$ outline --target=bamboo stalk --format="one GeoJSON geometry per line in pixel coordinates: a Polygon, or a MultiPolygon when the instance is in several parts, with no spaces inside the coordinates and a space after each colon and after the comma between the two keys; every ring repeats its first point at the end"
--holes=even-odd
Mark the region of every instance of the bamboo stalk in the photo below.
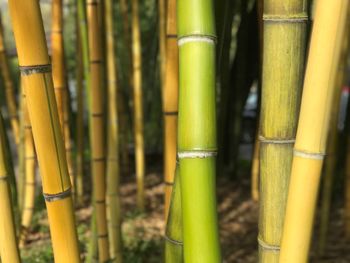
{"type": "Polygon", "coordinates": [[[259,223],[259,262],[279,262],[279,248],[282,236],[283,224],[292,159],[293,144],[295,140],[300,102],[304,68],[304,61],[306,42],[307,10],[306,0],[292,0],[286,1],[266,0],[264,4],[264,11],[263,18],[264,28],[262,88],[260,131],[260,200],[259,223]]]}
{"type": "Polygon", "coordinates": [[[4,125],[1,113],[0,116],[0,210],[2,214],[0,218],[0,255],[2,262],[6,263],[9,262],[14,263],[21,262],[19,252],[17,245],[16,233],[15,226],[14,218],[12,209],[11,192],[8,180],[11,172],[6,156],[8,153],[6,149],[6,137],[4,125]]]}
{"type": "Polygon", "coordinates": [[[106,0],[105,5],[106,47],[107,66],[108,100],[108,126],[107,161],[107,203],[108,227],[111,258],[115,259],[117,263],[122,262],[122,246],[121,223],[121,208],[119,188],[120,174],[119,149],[118,104],[118,85],[117,70],[115,56],[114,30],[113,23],[113,0],[106,0]]]}
{"type": "Polygon", "coordinates": [[[138,0],[132,0],[132,44],[133,66],[133,77],[134,99],[134,122],[135,144],[136,175],[137,181],[137,205],[139,210],[143,211],[145,206],[144,201],[144,180],[145,170],[144,149],[143,126],[143,114],[142,91],[142,69],[141,46],[140,32],[139,11],[139,5],[138,0]]]}
{"type": "Polygon", "coordinates": [[[333,97],[333,91],[335,83],[335,77],[340,57],[340,49],[344,33],[346,17],[349,1],[345,0],[328,1],[324,0],[319,0],[317,4],[314,24],[312,31],[310,48],[304,83],[303,94],[295,146],[288,196],[284,226],[281,245],[280,262],[284,263],[293,262],[307,262],[311,236],[313,220],[323,159],[325,154],[326,143],[333,97]]]}
{"type": "MultiPolygon", "coordinates": [[[[346,151],[346,159],[345,164],[346,162],[345,171],[345,195],[344,193],[345,201],[344,214],[345,236],[348,241],[350,238],[350,133],[348,132],[347,133],[346,138],[347,142],[346,151]]],[[[346,121],[348,126],[347,127],[349,132],[350,124],[350,105],[348,102],[347,108],[347,112],[346,121]]]]}
{"type": "MultiPolygon", "coordinates": [[[[21,229],[19,241],[19,246],[22,247],[25,245],[34,210],[35,194],[36,182],[35,178],[36,158],[34,145],[32,133],[32,127],[29,118],[28,108],[27,105],[26,96],[23,92],[22,97],[24,107],[23,112],[25,135],[24,155],[25,161],[25,178],[24,197],[22,214],[21,223],[21,229]]],[[[21,89],[24,91],[24,88],[21,89]]],[[[23,83],[23,81],[20,82],[23,83]]]]}
{"type": "Polygon", "coordinates": [[[67,262],[68,257],[71,262],[80,262],[79,251],[72,200],[70,189],[71,189],[66,160],[65,160],[63,139],[59,123],[57,107],[55,100],[51,70],[40,9],[38,1],[30,0],[24,2],[16,0],[9,0],[9,5],[18,54],[21,73],[28,106],[28,110],[32,126],[32,130],[40,168],[42,177],[43,190],[48,214],[53,250],[56,263],[67,262]]]}
{"type": "Polygon", "coordinates": [[[20,138],[20,142],[18,148],[18,168],[19,174],[17,183],[18,195],[18,201],[19,211],[22,212],[23,208],[24,197],[25,187],[25,175],[26,177],[25,170],[25,138],[24,117],[24,111],[26,106],[24,105],[23,100],[22,92],[24,88],[21,81],[20,85],[21,89],[20,91],[21,97],[20,95],[19,112],[19,124],[20,130],[19,134],[20,138]]]}
{"type": "Polygon", "coordinates": [[[165,233],[165,263],[176,263],[183,262],[183,251],[182,224],[181,201],[181,190],[179,173],[179,169],[176,167],[174,177],[173,190],[171,194],[171,200],[169,208],[169,213],[165,233]]]}
{"type": "Polygon", "coordinates": [[[166,60],[167,42],[166,38],[167,24],[167,11],[169,11],[169,9],[167,9],[167,2],[171,0],[158,0],[158,14],[159,36],[159,52],[160,74],[160,79],[161,87],[162,91],[164,89],[166,74],[166,60]]]}
{"type": "Polygon", "coordinates": [[[4,33],[3,26],[1,20],[1,13],[0,16],[0,68],[3,80],[4,81],[5,95],[8,111],[10,121],[12,130],[16,144],[18,145],[20,140],[19,135],[20,130],[17,111],[17,107],[14,84],[11,76],[11,72],[8,59],[6,53],[4,41],[4,33]]]}
{"type": "Polygon", "coordinates": [[[181,187],[181,192],[183,223],[184,261],[189,262],[213,263],[221,261],[218,232],[216,205],[215,180],[216,152],[217,154],[216,135],[215,88],[215,32],[213,8],[213,0],[179,0],[177,6],[178,14],[179,76],[179,110],[178,133],[178,151],[181,187]]]}
{"type": "Polygon", "coordinates": [[[254,201],[258,201],[259,199],[259,158],[260,146],[260,142],[258,136],[258,132],[255,140],[254,147],[252,162],[251,177],[251,192],[252,198],[254,201]]]}
{"type": "MultiPolygon", "coordinates": [[[[345,68],[349,52],[348,49],[349,34],[347,33],[342,47],[340,63],[339,63],[334,90],[334,97],[331,110],[330,127],[327,144],[327,156],[324,163],[324,169],[321,212],[320,231],[318,245],[318,252],[319,256],[323,256],[327,240],[328,227],[331,207],[331,203],[334,177],[336,176],[337,156],[339,149],[339,140],[338,123],[340,108],[340,103],[342,90],[346,74],[345,68]]],[[[348,29],[350,19],[347,19],[347,27],[348,29]]]]}
{"type": "Polygon", "coordinates": [[[167,5],[168,11],[167,20],[166,43],[166,49],[167,57],[165,67],[166,68],[165,75],[165,79],[163,93],[163,103],[164,125],[164,171],[165,193],[165,206],[164,210],[166,219],[168,213],[174,177],[176,162],[177,121],[178,113],[178,55],[176,21],[176,0],[169,0],[167,5]]]}
{"type": "Polygon", "coordinates": [[[96,224],[98,243],[99,262],[103,262],[110,259],[109,252],[108,231],[107,227],[106,208],[105,198],[106,192],[106,183],[105,179],[106,171],[106,157],[104,135],[105,137],[104,120],[105,113],[104,111],[102,77],[102,59],[99,24],[98,11],[98,2],[95,0],[89,0],[86,2],[87,6],[87,16],[89,35],[89,56],[91,83],[89,98],[89,106],[90,110],[89,114],[90,124],[90,133],[92,160],[92,171],[93,183],[94,207],[96,215],[96,224]]]}

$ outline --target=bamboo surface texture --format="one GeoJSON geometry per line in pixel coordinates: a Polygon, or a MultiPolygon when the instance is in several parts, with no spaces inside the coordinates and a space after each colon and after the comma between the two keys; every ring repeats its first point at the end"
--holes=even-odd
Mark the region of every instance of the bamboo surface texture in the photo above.
{"type": "Polygon", "coordinates": [[[17,111],[17,107],[14,84],[11,76],[11,72],[9,62],[6,53],[5,45],[4,40],[4,32],[1,20],[1,14],[0,16],[0,68],[5,90],[5,95],[8,112],[9,117],[14,138],[17,145],[19,144],[19,123],[17,111]]]}
{"type": "Polygon", "coordinates": [[[103,262],[109,260],[109,249],[108,234],[106,212],[105,193],[106,195],[106,183],[105,179],[106,171],[106,157],[104,137],[105,137],[104,120],[105,113],[104,110],[102,83],[102,59],[99,24],[98,13],[98,2],[94,0],[89,0],[87,3],[87,17],[89,33],[89,53],[90,73],[91,81],[90,85],[89,106],[90,110],[89,114],[90,122],[90,133],[92,161],[93,192],[94,196],[94,206],[96,217],[96,223],[98,243],[98,248],[99,262],[103,262]]]}
{"type": "Polygon", "coordinates": [[[118,105],[118,84],[115,52],[114,33],[113,20],[114,16],[113,11],[113,0],[105,0],[105,20],[106,32],[107,72],[108,94],[108,113],[107,124],[108,130],[107,141],[108,139],[107,148],[107,205],[108,227],[110,250],[110,254],[111,258],[115,259],[117,263],[122,263],[122,247],[121,224],[121,208],[119,188],[120,174],[119,148],[118,105]]]}
{"type": "Polygon", "coordinates": [[[167,11],[169,11],[167,8],[167,2],[169,2],[169,0],[159,0],[158,3],[158,15],[159,23],[158,21],[159,29],[159,52],[160,74],[160,81],[162,90],[164,89],[166,74],[166,56],[167,46],[166,42],[167,42],[166,38],[167,20],[167,11]]]}
{"type": "Polygon", "coordinates": [[[9,182],[10,169],[9,164],[7,160],[8,159],[7,154],[9,154],[6,149],[6,137],[4,124],[1,113],[0,116],[0,209],[1,213],[0,220],[0,257],[2,262],[7,263],[17,263],[21,262],[18,248],[17,244],[15,224],[13,213],[13,203],[11,199],[11,192],[9,182]]]}
{"type": "Polygon", "coordinates": [[[179,109],[178,132],[178,151],[181,191],[183,226],[184,262],[218,263],[222,262],[219,242],[217,217],[215,179],[217,146],[216,140],[215,83],[215,39],[214,12],[213,0],[177,0],[177,14],[179,57],[179,109]]]}
{"type": "MultiPolygon", "coordinates": [[[[23,205],[22,215],[21,222],[21,229],[19,243],[20,247],[24,247],[32,219],[34,210],[35,197],[36,179],[35,181],[36,163],[36,157],[33,138],[32,131],[32,127],[30,122],[27,104],[26,95],[22,94],[23,111],[24,125],[24,148],[25,170],[24,198],[23,205]]],[[[24,91],[24,88],[21,89],[24,91]]],[[[23,81],[20,82],[23,83],[23,81]]]]}
{"type": "Polygon", "coordinates": [[[178,108],[178,55],[176,19],[176,0],[169,0],[167,5],[168,11],[167,20],[166,43],[166,51],[167,55],[166,64],[165,79],[163,91],[163,102],[164,124],[164,136],[165,140],[164,145],[164,171],[165,193],[165,218],[167,217],[172,189],[174,178],[176,159],[177,130],[178,108]]]}
{"type": "Polygon", "coordinates": [[[252,163],[251,174],[251,194],[252,198],[254,201],[258,201],[259,199],[259,172],[260,164],[259,166],[260,161],[259,158],[260,146],[260,142],[258,138],[258,136],[256,136],[254,147],[252,163]]]}
{"type": "Polygon", "coordinates": [[[264,37],[263,50],[262,91],[260,123],[260,190],[259,199],[260,203],[259,218],[259,234],[258,238],[259,248],[259,261],[268,263],[279,262],[279,253],[288,189],[293,153],[293,145],[295,141],[303,77],[306,40],[307,12],[307,4],[305,0],[290,0],[286,1],[266,0],[264,4],[263,19],[263,33],[264,37]]]}
{"type": "Polygon", "coordinates": [[[37,155],[42,178],[43,191],[47,209],[54,255],[56,263],[67,262],[67,258],[72,262],[80,262],[80,258],[71,193],[71,188],[65,156],[63,138],[60,126],[55,98],[50,64],[40,9],[38,1],[30,0],[26,1],[10,0],[9,5],[17,49],[20,67],[28,108],[37,155]]]}
{"type": "Polygon", "coordinates": [[[332,104],[336,72],[340,57],[340,52],[349,0],[337,0],[333,1],[319,0],[317,4],[315,18],[311,38],[310,48],[305,76],[302,100],[296,140],[294,148],[294,154],[288,196],[284,226],[281,245],[280,263],[296,262],[300,263],[307,262],[312,230],[313,220],[321,171],[324,158],[332,104]]]}
{"type": "Polygon", "coordinates": [[[178,169],[177,167],[174,178],[174,183],[173,190],[171,194],[171,202],[169,208],[169,214],[166,227],[165,234],[165,263],[178,263],[183,262],[183,253],[182,222],[181,199],[181,190],[180,179],[178,169]]]}
{"type": "Polygon", "coordinates": [[[142,70],[141,47],[140,27],[139,14],[139,0],[132,0],[132,44],[133,66],[133,77],[134,99],[134,122],[135,144],[136,175],[137,185],[137,205],[139,210],[143,211],[145,206],[144,201],[144,181],[145,171],[144,148],[143,125],[143,114],[142,91],[142,70]]]}

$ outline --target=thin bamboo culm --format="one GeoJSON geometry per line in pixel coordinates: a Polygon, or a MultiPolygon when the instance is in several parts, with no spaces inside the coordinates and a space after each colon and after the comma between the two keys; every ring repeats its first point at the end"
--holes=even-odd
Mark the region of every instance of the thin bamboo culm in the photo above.
{"type": "MultiPolygon", "coordinates": [[[[24,148],[25,170],[24,198],[23,205],[22,215],[21,222],[21,229],[19,241],[19,246],[23,247],[25,244],[32,219],[34,210],[35,195],[36,181],[35,177],[36,167],[36,158],[34,145],[32,133],[32,128],[29,117],[28,109],[27,105],[26,96],[23,92],[25,90],[23,86],[22,91],[24,127],[24,148]]],[[[23,85],[23,81],[21,81],[21,85],[23,85]]]]}
{"type": "Polygon", "coordinates": [[[87,6],[87,16],[89,35],[89,47],[90,79],[89,102],[90,136],[90,140],[92,160],[93,196],[94,207],[96,218],[96,225],[98,242],[98,248],[99,262],[104,262],[110,259],[109,252],[108,232],[106,212],[106,204],[105,200],[106,190],[106,182],[105,178],[106,174],[106,166],[105,135],[104,122],[105,112],[103,99],[102,76],[102,51],[99,21],[99,3],[95,0],[89,0],[86,2],[87,6]]]}
{"type": "Polygon", "coordinates": [[[164,172],[165,194],[165,206],[164,210],[165,214],[165,218],[167,217],[172,189],[176,163],[176,154],[177,130],[178,108],[178,55],[176,19],[176,0],[169,0],[167,5],[168,11],[167,19],[166,42],[166,51],[167,57],[165,67],[165,78],[163,92],[163,102],[164,124],[164,172]]]}
{"type": "Polygon", "coordinates": [[[309,55],[305,76],[302,100],[294,153],[283,232],[281,246],[280,263],[303,263],[308,261],[308,254],[310,245],[313,221],[319,184],[321,171],[324,158],[330,118],[337,68],[339,64],[341,45],[343,41],[346,17],[349,4],[349,0],[337,0],[333,1],[323,0],[318,0],[316,8],[315,18],[312,31],[309,55]]]}
{"type": "Polygon", "coordinates": [[[183,249],[182,220],[181,197],[181,189],[179,173],[179,169],[177,167],[174,176],[173,190],[171,194],[171,202],[170,202],[168,218],[166,226],[165,235],[165,263],[179,263],[183,262],[183,249]]]}
{"type": "Polygon", "coordinates": [[[178,131],[178,152],[181,190],[181,198],[183,225],[184,261],[189,262],[214,263],[222,262],[219,242],[215,183],[217,144],[216,132],[215,67],[215,38],[214,11],[213,0],[177,0],[177,14],[179,57],[179,108],[178,131]]]}
{"type": "Polygon", "coordinates": [[[16,233],[12,202],[11,197],[11,192],[9,182],[10,167],[7,158],[8,153],[6,149],[7,139],[5,132],[4,122],[0,113],[0,210],[2,214],[0,218],[0,255],[1,261],[5,263],[9,262],[14,263],[21,263],[17,242],[16,233]]]}
{"type": "Polygon", "coordinates": [[[141,48],[140,26],[139,15],[139,0],[132,0],[132,45],[133,67],[133,77],[134,99],[134,122],[135,144],[136,177],[137,183],[137,206],[140,211],[144,211],[144,187],[145,165],[143,129],[143,114],[142,91],[142,71],[141,48]]]}
{"type": "Polygon", "coordinates": [[[260,146],[260,142],[258,138],[258,134],[257,134],[254,145],[253,157],[252,159],[251,178],[251,194],[252,198],[254,201],[258,201],[259,199],[259,167],[260,169],[259,162],[260,162],[259,158],[260,146]]]}
{"type": "Polygon", "coordinates": [[[121,223],[121,208],[119,188],[120,174],[119,149],[119,129],[118,125],[119,120],[118,115],[118,85],[116,61],[115,54],[114,31],[113,20],[114,16],[113,11],[113,0],[105,0],[105,7],[106,45],[107,69],[108,96],[107,139],[108,140],[107,147],[107,196],[106,194],[107,204],[108,227],[110,250],[110,255],[116,262],[121,263],[122,261],[122,246],[121,223]]]}
{"type": "Polygon", "coordinates": [[[277,0],[264,0],[263,21],[264,25],[263,30],[264,39],[263,48],[262,91],[261,110],[259,135],[260,145],[260,187],[259,234],[258,238],[259,248],[259,261],[268,263],[279,262],[279,249],[282,236],[283,224],[293,153],[293,146],[296,132],[300,102],[304,68],[304,62],[306,42],[307,16],[307,6],[305,0],[290,0],[281,2],[277,0]]]}
{"type": "MultiPolygon", "coordinates": [[[[337,155],[339,147],[339,139],[338,122],[340,110],[340,103],[342,90],[346,74],[345,70],[346,66],[348,50],[349,33],[346,34],[342,47],[340,65],[339,63],[334,90],[334,96],[331,110],[330,127],[327,144],[327,153],[324,165],[324,169],[321,207],[320,232],[318,242],[318,255],[323,256],[326,246],[329,223],[330,214],[333,189],[333,183],[336,175],[337,167],[337,155]]],[[[349,25],[349,19],[347,19],[347,28],[349,25]]]]}
{"type": "Polygon", "coordinates": [[[158,21],[159,29],[159,54],[160,74],[160,78],[161,88],[164,89],[164,87],[165,83],[164,83],[166,76],[166,46],[166,38],[167,18],[167,5],[169,0],[158,0],[158,15],[159,23],[158,21]]]}
{"type": "Polygon", "coordinates": [[[71,186],[65,156],[63,138],[61,131],[53,86],[50,62],[47,49],[43,24],[39,5],[39,1],[29,0],[24,2],[16,0],[9,0],[9,6],[13,27],[18,55],[20,68],[24,87],[32,129],[42,180],[43,189],[48,215],[50,230],[55,262],[60,263],[67,262],[68,258],[72,263],[80,262],[79,250],[71,193],[71,186]]]}
{"type": "Polygon", "coordinates": [[[5,94],[6,101],[8,112],[9,117],[14,138],[17,145],[19,144],[19,136],[20,131],[18,115],[17,110],[17,106],[15,92],[15,87],[11,75],[10,67],[6,52],[4,40],[4,32],[1,19],[1,13],[0,16],[0,68],[2,77],[4,82],[5,94]]]}

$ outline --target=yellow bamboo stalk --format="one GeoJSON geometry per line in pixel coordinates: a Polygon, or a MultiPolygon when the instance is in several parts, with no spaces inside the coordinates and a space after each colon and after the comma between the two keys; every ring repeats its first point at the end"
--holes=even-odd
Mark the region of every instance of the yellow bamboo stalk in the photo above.
{"type": "Polygon", "coordinates": [[[167,47],[166,41],[167,43],[166,36],[166,30],[168,22],[167,21],[167,1],[169,0],[158,0],[158,11],[159,39],[159,53],[160,73],[160,78],[161,88],[164,89],[166,74],[166,53],[167,47]]]}
{"type": "Polygon", "coordinates": [[[51,33],[52,67],[52,72],[55,94],[59,117],[60,123],[63,131],[64,119],[64,100],[65,94],[67,89],[65,79],[64,59],[63,36],[63,17],[62,0],[52,0],[52,26],[51,33]]]}
{"type": "Polygon", "coordinates": [[[3,28],[1,20],[1,13],[0,15],[0,68],[4,83],[5,92],[5,96],[9,115],[11,126],[15,141],[18,146],[19,142],[19,122],[18,118],[16,100],[14,84],[11,75],[10,68],[8,60],[4,43],[4,35],[3,28]]]}
{"type": "MultiPolygon", "coordinates": [[[[32,218],[34,209],[36,180],[35,182],[36,158],[34,144],[33,140],[31,123],[30,123],[28,110],[26,96],[23,92],[22,97],[23,102],[24,126],[25,132],[24,130],[25,142],[24,148],[25,168],[25,177],[24,198],[22,214],[21,223],[21,228],[19,244],[20,248],[24,246],[28,233],[32,218]]],[[[23,81],[20,82],[23,83],[23,81]]],[[[21,89],[24,90],[24,88],[21,89]]]]}
{"type": "Polygon", "coordinates": [[[173,186],[176,162],[176,157],[177,147],[176,148],[177,137],[178,101],[178,74],[179,76],[178,68],[179,64],[178,59],[177,32],[176,15],[176,0],[169,0],[167,7],[168,11],[167,20],[166,45],[166,51],[167,57],[165,65],[166,70],[165,75],[165,79],[163,91],[163,102],[164,124],[164,171],[165,193],[165,218],[167,218],[170,202],[171,194],[173,186]]]}
{"type": "Polygon", "coordinates": [[[260,142],[258,138],[258,132],[255,140],[253,156],[252,160],[251,179],[251,192],[252,198],[254,201],[258,201],[259,199],[259,156],[260,146],[260,142]]]}
{"type": "Polygon", "coordinates": [[[104,138],[105,134],[104,125],[104,109],[102,83],[102,64],[101,39],[98,14],[99,14],[98,3],[96,0],[89,0],[86,2],[87,6],[87,17],[89,34],[89,53],[90,75],[90,83],[89,106],[90,110],[89,114],[90,122],[90,141],[92,157],[92,167],[94,206],[96,217],[96,221],[98,245],[99,262],[104,262],[110,259],[109,254],[109,247],[107,227],[106,208],[105,198],[106,190],[106,181],[105,183],[106,168],[105,143],[104,138]]]}
{"type": "Polygon", "coordinates": [[[340,57],[340,53],[349,1],[345,0],[318,0],[316,8],[315,19],[312,32],[310,49],[304,83],[304,87],[294,153],[284,226],[281,245],[280,259],[281,263],[297,262],[302,263],[307,261],[312,229],[313,220],[319,183],[322,166],[325,153],[326,143],[329,126],[329,121],[333,98],[333,92],[335,81],[335,77],[340,57]]]}
{"type": "Polygon", "coordinates": [[[6,141],[4,124],[3,123],[2,115],[0,113],[0,209],[1,213],[0,220],[0,257],[2,262],[7,263],[17,263],[21,262],[17,245],[16,233],[13,213],[12,208],[11,193],[10,186],[8,181],[8,177],[10,173],[7,160],[6,141]]]}
{"type": "Polygon", "coordinates": [[[115,259],[117,263],[122,263],[122,248],[121,225],[121,209],[119,189],[120,172],[119,155],[119,145],[118,108],[118,85],[116,61],[115,57],[113,17],[113,0],[106,0],[105,5],[106,47],[107,68],[108,98],[108,141],[107,145],[108,149],[107,156],[107,204],[108,226],[110,249],[111,258],[115,259]]]}
{"type": "Polygon", "coordinates": [[[143,126],[143,116],[142,93],[142,71],[141,52],[140,33],[139,10],[139,5],[138,0],[132,0],[132,44],[133,66],[133,76],[134,98],[134,122],[135,144],[136,173],[137,183],[137,205],[139,210],[144,211],[144,178],[145,170],[144,149],[143,126]]]}
{"type": "Polygon", "coordinates": [[[65,156],[63,138],[58,117],[57,107],[54,93],[50,62],[47,49],[43,24],[39,4],[39,2],[35,0],[22,1],[18,0],[9,0],[9,6],[16,43],[21,73],[24,86],[35,145],[37,151],[38,161],[41,173],[43,189],[48,215],[55,262],[59,263],[67,262],[67,258],[71,263],[80,262],[79,251],[71,193],[71,188],[65,156]]]}

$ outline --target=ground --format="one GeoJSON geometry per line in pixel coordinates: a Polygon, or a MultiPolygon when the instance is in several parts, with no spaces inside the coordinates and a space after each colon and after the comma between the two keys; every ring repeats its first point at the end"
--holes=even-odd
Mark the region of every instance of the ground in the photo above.
{"type": "MultiPolygon", "coordinates": [[[[122,180],[121,195],[123,204],[124,220],[122,224],[124,244],[124,262],[131,263],[155,263],[163,262],[163,242],[162,235],[164,230],[163,213],[163,187],[160,170],[147,175],[146,182],[147,213],[139,213],[136,209],[136,195],[135,178],[131,176],[125,176],[122,180]]],[[[250,193],[250,177],[248,171],[237,179],[232,181],[224,177],[219,177],[217,185],[221,244],[224,263],[244,263],[257,262],[258,203],[251,200],[250,193]]],[[[330,227],[329,239],[324,258],[317,258],[314,253],[316,245],[318,227],[316,222],[316,232],[313,239],[313,249],[311,255],[311,262],[334,263],[350,262],[350,243],[345,241],[343,233],[342,207],[341,202],[337,201],[333,210],[330,227]]],[[[38,197],[37,212],[27,246],[22,250],[23,262],[53,262],[50,244],[47,220],[42,198],[38,197]]],[[[92,211],[87,205],[77,209],[78,230],[82,253],[85,258],[87,247],[90,239],[89,220],[92,211]]]]}

